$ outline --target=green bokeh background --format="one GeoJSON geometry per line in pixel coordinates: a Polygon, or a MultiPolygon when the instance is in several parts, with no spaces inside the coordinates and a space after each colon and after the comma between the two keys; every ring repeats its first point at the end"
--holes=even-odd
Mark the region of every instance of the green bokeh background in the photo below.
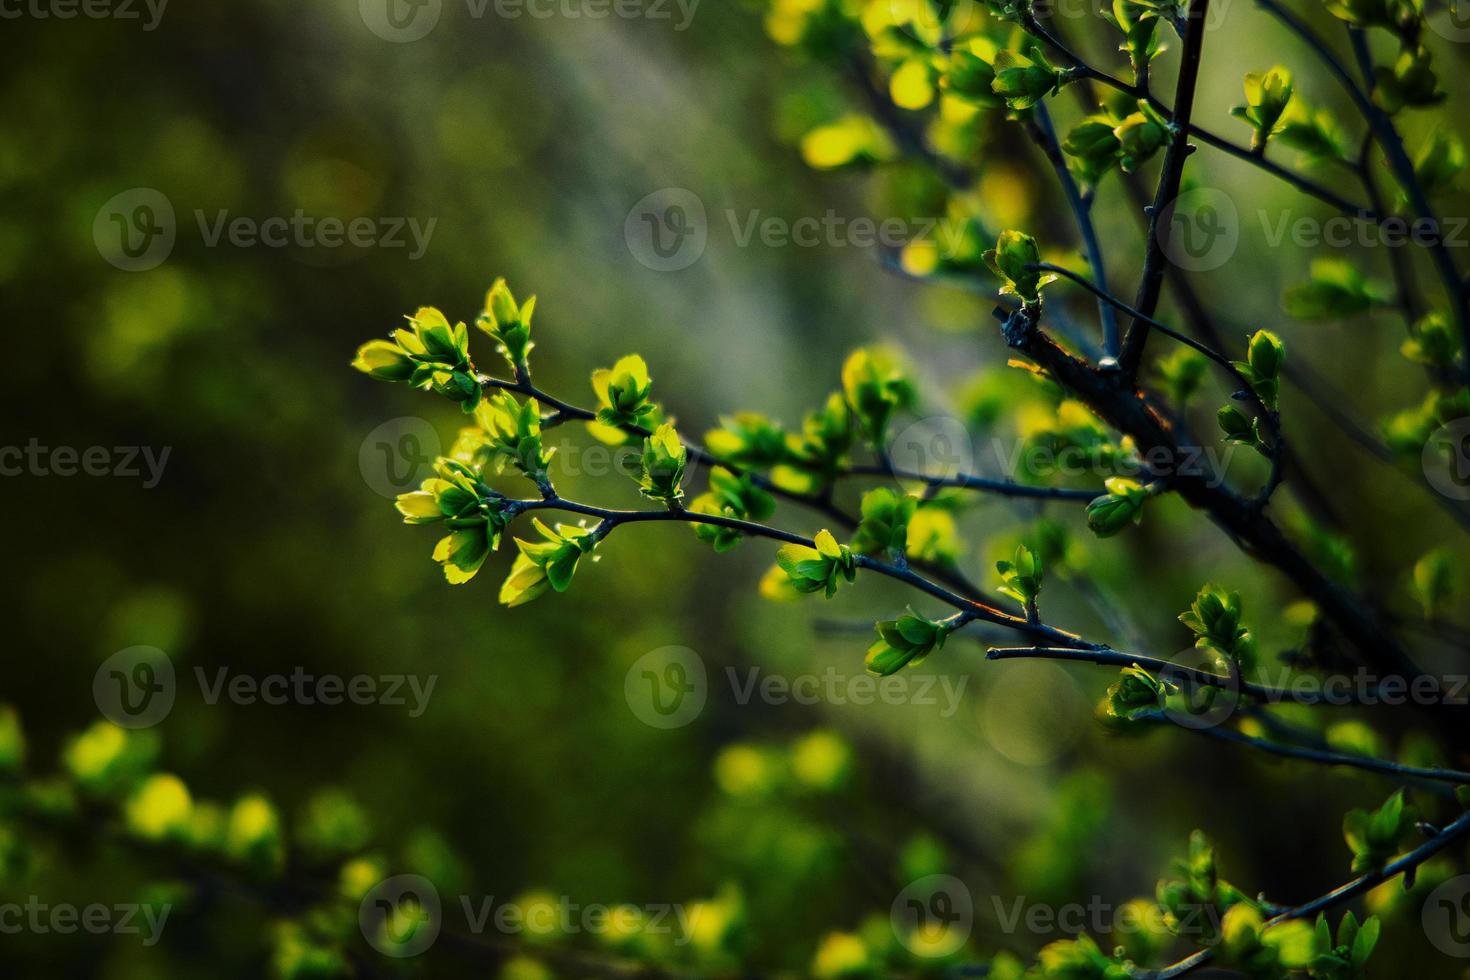
{"type": "MultiPolygon", "coordinates": [[[[7,20],[0,150],[0,283],[8,316],[6,444],[170,447],[163,481],[29,476],[5,479],[10,662],[0,697],[20,710],[36,770],[47,771],[67,737],[97,721],[92,674],[112,652],[143,643],[165,649],[185,682],[161,733],[162,763],[203,799],[261,789],[291,818],[326,786],[361,802],[383,847],[434,827],[463,859],[465,894],[507,898],[537,888],[584,903],[685,904],[735,887],[744,898],[749,968],[805,972],[823,935],[881,916],[915,870],[957,874],[976,898],[975,951],[1029,953],[1059,934],[1004,933],[993,902],[1122,901],[1145,894],[1196,825],[1218,838],[1227,874],[1249,892],[1305,900],[1347,877],[1339,814],[1387,792],[1371,778],[1268,763],[1174,732],[1128,741],[1104,735],[1090,716],[1106,671],[983,662],[982,647],[960,636],[924,669],[965,687],[952,715],[939,704],[738,703],[725,671],[859,676],[866,636],[846,629],[912,600],[884,583],[862,582],[831,605],[776,606],[756,594],[773,549],[755,542],[719,559],[675,525],[620,530],[569,592],[508,613],[494,602],[507,553],[471,585],[450,589],[429,557],[433,532],[405,528],[359,464],[372,433],[393,418],[426,419],[447,448],[462,417],[441,399],[374,383],[346,367],[355,347],[422,303],[471,320],[495,275],[538,297],[537,382],[585,405],[588,372],[634,350],[649,359],[659,399],[696,435],[732,409],[756,408],[794,423],[833,388],[846,350],[885,337],[909,351],[934,413],[951,411],[965,378],[1006,362],[985,295],[883,275],[872,249],[739,246],[729,217],[882,216],[914,206],[913,182],[811,172],[794,145],[803,131],[854,98],[840,80],[777,49],[749,6],[706,0],[685,32],[662,20],[473,18],[452,1],[428,38],[395,45],[367,31],[355,2],[170,4],[156,30],[117,20],[7,20]],[[192,675],[221,668],[255,677],[277,672],[437,675],[429,709],[206,704],[192,675]],[[208,247],[194,213],[287,217],[311,214],[434,220],[428,251],[208,247]],[[709,668],[710,702],[693,724],[668,732],[640,723],[624,698],[624,678],[639,656],[668,644],[693,648],[709,668]],[[624,243],[624,221],[639,198],[668,186],[692,190],[708,207],[710,247],[688,270],[647,269],[624,243]],[[128,273],[105,262],[91,233],[99,207],[136,186],[162,191],[178,214],[178,243],[160,267],[128,273]],[[715,761],[734,744],[763,746],[778,769],[793,741],[814,730],[835,731],[852,753],[851,783],[834,794],[746,786],[737,754],[722,782],[715,761]]],[[[1202,283],[1238,330],[1270,322],[1371,418],[1417,401],[1422,377],[1398,358],[1394,323],[1312,326],[1280,322],[1280,287],[1302,278],[1311,253],[1262,247],[1257,209],[1324,215],[1241,164],[1201,151],[1197,172],[1235,197],[1246,220],[1240,256],[1202,283]]],[[[1176,501],[1161,501],[1136,535],[1086,545],[1097,589],[1164,655],[1189,643],[1174,617],[1206,578],[1240,589],[1266,652],[1297,640],[1281,612],[1293,596],[1176,501]]],[[[5,936],[0,953],[21,976],[262,976],[278,910],[230,897],[177,913],[156,948],[121,937],[5,936]]],[[[1374,468],[1290,390],[1288,432],[1361,535],[1357,568],[1404,608],[1406,569],[1451,526],[1408,479],[1374,468]]],[[[1223,131],[1243,72],[1287,59],[1320,103],[1336,97],[1295,46],[1237,3],[1212,46],[1200,100],[1223,131]]],[[[33,874],[0,884],[8,900],[125,901],[152,875],[121,849],[56,846],[33,874]]],[[[1005,172],[984,204],[1065,245],[1049,171],[1011,136],[996,136],[1005,172]]],[[[966,569],[989,583],[988,564],[1035,508],[989,501],[968,515],[966,569]]],[[[1385,975],[1455,975],[1424,943],[1408,905],[1384,937],[1385,975]]],[[[1138,228],[1114,196],[1101,221],[1118,284],[1136,276],[1138,228]]],[[[1059,582],[1047,615],[1088,635],[1108,634],[1110,621],[1059,582]]],[[[426,975],[493,975],[502,956],[437,951],[426,975]]],[[[618,478],[563,478],[567,494],[628,505],[632,486],[618,478]]],[[[568,426],[556,441],[571,459],[590,441],[568,426]]],[[[785,507],[785,525],[813,532],[813,517],[785,507]]],[[[1465,105],[1464,77],[1450,72],[1452,107],[1465,105]]],[[[1113,47],[1099,24],[1090,50],[1113,47]]]]}

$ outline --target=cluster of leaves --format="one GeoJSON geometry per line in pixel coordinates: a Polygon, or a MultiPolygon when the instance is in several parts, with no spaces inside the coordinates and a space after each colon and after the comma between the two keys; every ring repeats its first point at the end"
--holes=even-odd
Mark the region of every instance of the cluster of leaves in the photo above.
{"type": "MultiPolygon", "coordinates": [[[[362,947],[358,906],[373,887],[397,870],[409,868],[447,886],[462,887],[463,866],[440,836],[425,827],[395,843],[380,840],[365,810],[345,792],[327,787],[315,793],[292,820],[262,792],[245,792],[229,804],[198,797],[181,777],[157,768],[162,745],[155,730],[127,730],[102,720],[67,740],[61,751],[59,773],[42,776],[27,775],[27,742],[15,711],[0,705],[0,849],[10,880],[21,883],[39,872],[50,840],[105,838],[135,852],[151,875],[136,896],[142,905],[166,904],[184,916],[206,910],[208,882],[217,878],[234,879],[242,892],[270,904],[283,888],[298,896],[292,909],[271,908],[276,921],[270,940],[273,974],[286,980],[351,976],[353,955],[362,947]]],[[[379,938],[394,944],[412,939],[411,929],[379,938]]]]}
{"type": "Polygon", "coordinates": [[[1089,528],[1100,537],[1110,537],[1118,533],[1131,522],[1135,524],[1141,522],[1144,503],[1155,492],[1152,484],[1146,485],[1127,477],[1112,477],[1105,481],[1107,493],[1089,502],[1086,511],[1086,517],[1089,528]]]}
{"type": "Polygon", "coordinates": [[[818,531],[814,539],[815,548],[794,544],[784,545],[778,550],[777,565],[785,572],[793,589],[802,594],[822,592],[829,598],[835,595],[840,579],[852,583],[856,577],[857,564],[852,549],[838,542],[829,530],[818,531]]]}
{"type": "Polygon", "coordinates": [[[1189,609],[1177,618],[1195,634],[1197,647],[1214,649],[1228,656],[1243,670],[1251,670],[1256,664],[1256,641],[1250,630],[1241,623],[1241,600],[1238,592],[1228,592],[1217,585],[1206,584],[1197,594],[1189,609]]]}
{"type": "Polygon", "coordinates": [[[1175,863],[1175,876],[1159,880],[1154,901],[1142,899],[1129,903],[1131,917],[1143,927],[1124,933],[1122,943],[1107,954],[1090,935],[1050,943],[1039,954],[1037,976],[1070,980],[1128,980],[1157,958],[1170,934],[1214,950],[1214,964],[1255,980],[1284,980],[1293,976],[1327,980],[1352,980],[1363,976],[1380,934],[1380,921],[1374,916],[1360,922],[1352,912],[1345,913],[1334,932],[1325,915],[1319,915],[1313,924],[1296,917],[1269,918],[1262,905],[1219,876],[1214,845],[1197,830],[1190,837],[1186,856],[1175,863]]]}
{"type": "Polygon", "coordinates": [[[1283,118],[1293,95],[1294,83],[1290,72],[1282,66],[1278,66],[1265,73],[1250,73],[1245,76],[1244,86],[1246,103],[1232,108],[1230,113],[1251,125],[1253,132],[1251,145],[1252,151],[1263,152],[1270,138],[1281,131],[1283,118]]]}
{"type": "Polygon", "coordinates": [[[568,589],[578,565],[583,557],[592,556],[591,560],[598,560],[594,553],[599,539],[592,530],[581,526],[557,524],[554,528],[535,518],[533,524],[540,537],[540,541],[532,542],[516,539],[519,552],[499,592],[499,601],[509,607],[520,606],[541,596],[549,589],[561,593],[568,589]]]}
{"type": "Polygon", "coordinates": [[[483,391],[470,357],[468,329],[462,321],[451,326],[440,310],[426,306],[408,319],[409,328],[394,330],[389,340],[371,340],[358,350],[353,366],[379,380],[406,383],[416,387],[430,389],[459,404],[466,414],[473,413],[480,403],[483,391]]]}
{"type": "Polygon", "coordinates": [[[492,550],[498,550],[509,516],[506,498],[486,487],[474,469],[460,460],[441,458],[435,462],[436,477],[424,481],[419,490],[400,495],[394,504],[408,525],[443,524],[450,532],[436,544],[433,554],[434,560],[440,563],[450,584],[462,584],[474,577],[492,550]]]}
{"type": "Polygon", "coordinates": [[[1311,262],[1309,280],[1286,291],[1284,301],[1287,312],[1298,320],[1339,320],[1354,317],[1391,302],[1391,295],[1385,287],[1368,279],[1356,265],[1346,260],[1332,259],[1316,259],[1311,262]]]}
{"type": "MultiPolygon", "coordinates": [[[[1259,329],[1249,339],[1247,345],[1247,360],[1232,362],[1268,412],[1275,413],[1279,408],[1280,376],[1285,354],[1283,345],[1273,333],[1259,329]]],[[[1266,455],[1274,450],[1263,429],[1264,420],[1259,416],[1250,419],[1235,405],[1226,405],[1217,412],[1217,420],[1227,442],[1249,445],[1266,455]]]]}
{"type": "Polygon", "coordinates": [[[454,459],[482,471],[491,466],[496,473],[503,472],[507,464],[512,464],[522,474],[540,484],[545,482],[554,449],[547,449],[543,444],[541,407],[534,397],[520,404],[509,392],[501,391],[480,403],[474,414],[478,426],[462,428],[450,453],[454,459]]]}
{"type": "MultiPolygon", "coordinates": [[[[774,498],[755,483],[749,473],[738,473],[722,467],[714,467],[709,474],[709,490],[692,501],[690,508],[691,512],[748,521],[764,521],[771,516],[775,508],[774,498]]],[[[699,539],[710,544],[718,554],[735,548],[744,537],[739,530],[712,524],[695,524],[695,531],[699,539]]]]}
{"type": "Polygon", "coordinates": [[[1021,232],[1009,230],[1001,233],[997,240],[995,248],[984,253],[984,262],[1001,281],[1001,294],[1014,294],[1026,303],[1037,304],[1040,300],[1040,289],[1058,278],[1056,274],[1042,272],[1037,267],[1041,260],[1039,249],[1034,238],[1021,232]]]}
{"type": "Polygon", "coordinates": [[[1375,68],[1374,99],[1386,110],[1392,113],[1407,108],[1425,108],[1437,105],[1445,99],[1428,48],[1421,43],[1424,26],[1424,6],[1414,0],[1328,0],[1326,7],[1334,16],[1359,29],[1379,28],[1395,36],[1400,44],[1399,55],[1391,65],[1375,68]]]}
{"type": "Polygon", "coordinates": [[[942,647],[952,629],[952,623],[940,620],[932,620],[911,611],[895,620],[878,622],[875,626],[879,638],[868,650],[865,661],[866,668],[877,675],[888,676],[906,667],[918,665],[931,653],[942,647]]]}
{"type": "Polygon", "coordinates": [[[1355,809],[1346,814],[1343,824],[1343,834],[1353,854],[1352,871],[1358,873],[1379,870],[1401,851],[1401,846],[1415,831],[1418,820],[1418,810],[1406,803],[1402,789],[1392,795],[1384,804],[1374,811],[1355,809]]]}
{"type": "Polygon", "coordinates": [[[1019,545],[1012,560],[1004,560],[996,562],[996,568],[1001,577],[1002,583],[998,591],[1014,599],[1028,610],[1033,610],[1042,585],[1044,568],[1042,559],[1027,546],[1019,545]]]}
{"type": "Polygon", "coordinates": [[[642,454],[627,461],[628,473],[637,483],[642,494],[650,499],[674,506],[685,497],[682,487],[689,456],[672,424],[665,423],[645,439],[642,454]]]}

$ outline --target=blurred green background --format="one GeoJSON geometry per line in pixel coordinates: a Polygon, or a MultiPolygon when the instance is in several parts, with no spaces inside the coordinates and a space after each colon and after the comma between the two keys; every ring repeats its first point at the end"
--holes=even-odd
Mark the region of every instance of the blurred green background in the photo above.
{"type": "MultiPolygon", "coordinates": [[[[401,527],[373,464],[385,422],[422,418],[447,448],[462,419],[445,401],[374,383],[347,367],[354,348],[423,303],[472,320],[494,276],[537,295],[537,382],[576,403],[591,403],[588,372],[634,350],[648,358],[659,398],[695,436],[735,409],[758,409],[794,424],[832,388],[847,349],[884,338],[904,346],[926,386],[927,413],[964,415],[967,382],[1006,363],[984,294],[885,275],[873,248],[740,246],[727,216],[932,215],[943,195],[912,171],[830,175],[806,167],[798,137],[860,102],[842,79],[771,44],[756,6],[706,0],[682,32],[674,19],[474,17],[453,1],[426,38],[393,44],[369,31],[357,2],[253,1],[226,5],[170,4],[154,31],[121,19],[7,19],[0,149],[0,283],[12,327],[5,445],[170,447],[162,480],[24,475],[5,479],[11,663],[0,698],[18,709],[34,772],[49,772],[68,739],[99,721],[92,676],[115,651],[144,643],[166,650],[181,678],[176,706],[159,726],[160,764],[208,801],[261,791],[294,826],[326,788],[349,794],[371,825],[370,850],[399,871],[405,847],[435,839],[457,856],[444,897],[549,894],[585,904],[715,902],[728,925],[667,956],[688,971],[808,972],[827,934],[861,932],[880,957],[891,903],[913,877],[948,872],[966,882],[977,920],[963,962],[1006,949],[1025,956],[1062,934],[1003,929],[1001,906],[1145,896],[1196,825],[1218,838],[1227,875],[1249,892],[1303,900],[1347,877],[1339,814],[1387,790],[1366,776],[1264,762],[1178,732],[1114,739],[1091,721],[1108,672],[1040,664],[984,664],[981,646],[961,636],[922,670],[961,688],[952,712],[936,682],[933,704],[740,703],[727,674],[860,676],[868,622],[913,600],[884,583],[862,582],[832,604],[772,605],[756,591],[773,549],[758,541],[720,558],[676,526],[620,530],[568,593],[508,612],[494,602],[508,553],[469,586],[450,589],[429,557],[433,533],[401,527]],[[206,703],[193,671],[435,676],[436,688],[420,718],[399,707],[206,703]],[[286,216],[433,220],[428,249],[210,246],[194,215],[286,216]],[[691,190],[709,209],[709,249],[687,270],[648,269],[625,243],[625,219],[640,198],[670,186],[691,190]],[[664,731],[641,722],[623,693],[630,666],[670,644],[694,649],[709,671],[709,703],[688,726],[664,731]],[[93,222],[110,198],[140,186],[163,193],[177,215],[177,241],[165,262],[144,272],[115,268],[98,249],[93,222]]],[[[1206,578],[1241,589],[1265,654],[1298,643],[1286,590],[1176,501],[1161,501],[1139,533],[1104,543],[1078,537],[1102,612],[1064,582],[1052,591],[1048,617],[1090,635],[1110,635],[1120,615],[1162,656],[1189,645],[1175,618],[1206,578]]],[[[1370,419],[1418,402],[1422,377],[1397,357],[1397,324],[1280,324],[1280,287],[1301,279],[1311,254],[1261,247],[1257,207],[1325,215],[1239,163],[1201,151],[1193,171],[1234,195],[1246,217],[1240,255],[1201,283],[1239,330],[1269,321],[1370,419]]],[[[11,976],[257,977],[279,963],[279,925],[303,910],[195,881],[153,948],[127,936],[3,935],[0,950],[11,976]]],[[[1356,532],[1358,574],[1407,608],[1406,570],[1453,526],[1413,483],[1366,460],[1294,392],[1287,430],[1356,532]]],[[[6,872],[5,901],[124,902],[176,876],[97,835],[38,848],[6,872]]],[[[1235,3],[1211,48],[1200,101],[1209,126],[1225,131],[1242,72],[1287,59],[1320,103],[1336,96],[1294,45],[1235,3]]],[[[1019,224],[1067,248],[1049,170],[996,121],[993,176],[975,193],[991,229],[1019,224]]],[[[490,949],[439,944],[419,969],[433,975],[583,974],[544,948],[611,952],[599,937],[508,938],[490,949]]],[[[966,514],[962,567],[980,579],[1037,508],[990,500],[966,514]]],[[[1386,975],[1454,975],[1422,940],[1413,903],[1384,896],[1386,975]]],[[[1117,284],[1136,277],[1138,227],[1110,186],[1100,216],[1117,284]]],[[[635,499],[625,479],[563,477],[567,493],[619,506],[635,499]]],[[[572,459],[589,440],[569,426],[553,440],[572,459]]],[[[363,976],[398,969],[359,944],[363,976]]],[[[783,506],[783,525],[810,532],[821,522],[783,506]]],[[[1085,46],[1102,54],[1115,44],[1097,23],[1085,46]]],[[[1464,107],[1462,76],[1447,73],[1454,106],[1464,107]]],[[[1052,514],[1080,532],[1077,510],[1052,514]]]]}

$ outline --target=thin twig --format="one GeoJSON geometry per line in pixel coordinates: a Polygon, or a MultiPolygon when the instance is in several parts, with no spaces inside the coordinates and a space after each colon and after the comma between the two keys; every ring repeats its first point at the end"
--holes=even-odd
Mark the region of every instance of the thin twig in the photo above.
{"type": "MultiPolygon", "coordinates": [[[[1431,858],[1470,832],[1470,812],[1466,812],[1418,847],[1380,869],[1363,875],[1306,903],[1277,914],[1263,925],[1268,927],[1292,920],[1308,918],[1351,900],[1384,882],[1414,870],[1431,858]]],[[[1157,971],[1139,972],[1134,980],[1172,980],[1209,964],[1215,957],[1215,949],[1204,949],[1170,966],[1157,971]]]]}
{"type": "Polygon", "coordinates": [[[1175,97],[1172,123],[1176,130],[1165,152],[1160,178],[1150,211],[1143,273],[1133,306],[1142,312],[1142,317],[1136,317],[1125,335],[1118,363],[1124,379],[1131,381],[1137,374],[1150,328],[1148,320],[1155,311],[1162,292],[1163,280],[1168,259],[1165,249],[1172,230],[1165,225],[1165,213],[1178,196],[1187,157],[1190,153],[1189,130],[1202,58],[1205,24],[1209,0],[1190,0],[1175,97]]]}

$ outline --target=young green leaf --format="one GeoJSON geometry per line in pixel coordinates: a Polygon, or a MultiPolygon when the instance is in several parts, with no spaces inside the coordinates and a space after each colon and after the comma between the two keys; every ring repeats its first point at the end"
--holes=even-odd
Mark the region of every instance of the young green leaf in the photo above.
{"type": "Polygon", "coordinates": [[[835,594],[840,578],[852,583],[856,576],[856,562],[852,552],[847,546],[839,544],[829,530],[818,531],[814,541],[815,548],[792,544],[784,545],[778,550],[777,563],[786,574],[792,586],[798,593],[807,594],[823,591],[828,599],[835,594]]]}
{"type": "Polygon", "coordinates": [[[867,439],[877,448],[884,445],[888,425],[895,413],[912,407],[916,398],[914,385],[907,375],[902,360],[896,352],[886,347],[861,348],[850,354],[842,369],[842,381],[847,400],[867,439]]]}
{"type": "Polygon", "coordinates": [[[479,405],[474,414],[478,427],[461,429],[450,455],[464,463],[484,469],[493,468],[496,473],[503,472],[507,464],[513,465],[525,476],[540,484],[546,480],[550,460],[556,451],[545,447],[542,438],[540,405],[534,397],[521,404],[507,391],[499,391],[479,405]]]}
{"type": "Polygon", "coordinates": [[[476,321],[477,327],[496,341],[498,350],[518,376],[525,372],[528,354],[535,345],[530,339],[532,319],[537,299],[532,297],[523,305],[517,303],[505,280],[498,278],[487,294],[485,308],[476,321]]]}
{"type": "Polygon", "coordinates": [[[1003,49],[996,53],[992,63],[994,74],[992,91],[1002,98],[1011,110],[1021,110],[1030,108],[1047,96],[1057,93],[1068,77],[1049,63],[1038,48],[1032,48],[1029,55],[1003,49]]]}
{"type": "Polygon", "coordinates": [[[1459,332],[1453,328],[1446,317],[1440,311],[1431,311],[1414,324],[1413,334],[1402,343],[1400,351],[1408,360],[1442,369],[1451,369],[1460,353],[1461,341],[1459,332]]]}
{"type": "Polygon", "coordinates": [[[647,427],[656,412],[656,408],[650,400],[651,382],[645,362],[639,355],[633,354],[619,359],[611,369],[599,369],[593,372],[591,382],[599,404],[597,420],[601,425],[619,428],[635,426],[647,427]]]}
{"type": "Polygon", "coordinates": [[[1308,282],[1289,288],[1284,299],[1286,311],[1296,319],[1311,320],[1347,318],[1359,315],[1390,300],[1387,291],[1366,279],[1356,265],[1345,260],[1319,259],[1312,262],[1308,282]]]}
{"type": "Polygon", "coordinates": [[[1109,537],[1118,533],[1131,521],[1136,524],[1140,521],[1143,505],[1150,494],[1149,488],[1129,478],[1113,477],[1105,482],[1107,493],[1092,500],[1087,506],[1086,515],[1088,526],[1099,537],[1109,537]]]}
{"type": "Polygon", "coordinates": [[[1355,875],[1380,869],[1400,852],[1402,844],[1413,832],[1418,819],[1418,809],[1405,803],[1403,790],[1398,790],[1376,811],[1353,809],[1345,816],[1343,824],[1344,837],[1353,855],[1351,870],[1355,875]]]}
{"type": "Polygon", "coordinates": [[[1057,279],[1056,274],[1045,274],[1034,268],[1041,260],[1038,246],[1034,238],[1018,231],[1006,230],[999,234],[995,248],[984,253],[983,259],[986,264],[1002,281],[1001,294],[1015,294],[1026,303],[1039,303],[1041,288],[1057,279]]]}
{"type": "Polygon", "coordinates": [[[787,461],[790,455],[787,443],[788,436],[779,425],[762,414],[754,412],[739,412],[733,416],[720,418],[721,428],[708,431],[705,436],[705,445],[709,452],[720,459],[740,466],[767,469],[787,461]]]}
{"type": "Polygon", "coordinates": [[[549,589],[559,593],[567,591],[577,566],[583,557],[591,555],[593,561],[597,539],[592,530],[584,527],[560,524],[554,529],[535,518],[533,523],[542,540],[531,543],[516,537],[519,553],[499,593],[499,602],[512,608],[529,602],[544,594],[549,589]]]}
{"type": "Polygon", "coordinates": [[[932,652],[942,647],[953,627],[948,622],[924,618],[911,610],[894,621],[880,621],[874,625],[879,637],[868,650],[865,659],[866,670],[881,676],[888,676],[907,666],[913,666],[923,661],[932,652]]]}
{"type": "Polygon", "coordinates": [[[1443,610],[1446,602],[1453,592],[1455,583],[1455,571],[1452,556],[1448,549],[1438,548],[1427,553],[1415,563],[1412,573],[1412,582],[1414,594],[1424,611],[1426,618],[1435,619],[1443,610]]]}
{"type": "Polygon", "coordinates": [[[906,554],[908,527],[918,505],[918,498],[910,495],[901,495],[888,488],[878,488],[865,493],[860,504],[861,519],[854,533],[852,547],[856,553],[900,557],[906,554]]]}
{"type": "Polygon", "coordinates": [[[1029,610],[1033,608],[1041,587],[1043,576],[1043,565],[1040,557],[1024,545],[1019,545],[1012,561],[997,561],[996,568],[1001,577],[1002,585],[997,591],[1014,599],[1029,610]]]}
{"type": "MultiPolygon", "coordinates": [[[[728,517],[743,520],[765,521],[774,512],[775,502],[770,494],[755,485],[749,474],[737,474],[720,466],[710,471],[708,492],[695,498],[688,509],[694,513],[728,517]]],[[[710,544],[718,554],[729,551],[739,544],[744,535],[740,530],[704,523],[692,524],[698,538],[710,544]]]]}
{"type": "Polygon", "coordinates": [[[1202,647],[1208,646],[1228,655],[1243,669],[1248,669],[1254,665],[1256,646],[1254,636],[1240,621],[1242,604],[1238,592],[1228,592],[1217,585],[1206,584],[1198,593],[1189,609],[1177,618],[1196,635],[1196,645],[1202,647]]]}
{"type": "Polygon", "coordinates": [[[688,454],[672,424],[664,423],[651,435],[645,439],[641,455],[627,461],[628,474],[637,482],[643,495],[671,506],[683,499],[684,493],[681,485],[687,464],[688,454]]]}
{"type": "Polygon", "coordinates": [[[1246,103],[1232,108],[1230,114],[1245,121],[1254,128],[1250,147],[1257,152],[1263,152],[1271,137],[1280,131],[1281,122],[1293,94],[1294,84],[1290,71],[1281,66],[1277,66],[1264,73],[1255,72],[1245,75],[1244,86],[1246,103]]]}

